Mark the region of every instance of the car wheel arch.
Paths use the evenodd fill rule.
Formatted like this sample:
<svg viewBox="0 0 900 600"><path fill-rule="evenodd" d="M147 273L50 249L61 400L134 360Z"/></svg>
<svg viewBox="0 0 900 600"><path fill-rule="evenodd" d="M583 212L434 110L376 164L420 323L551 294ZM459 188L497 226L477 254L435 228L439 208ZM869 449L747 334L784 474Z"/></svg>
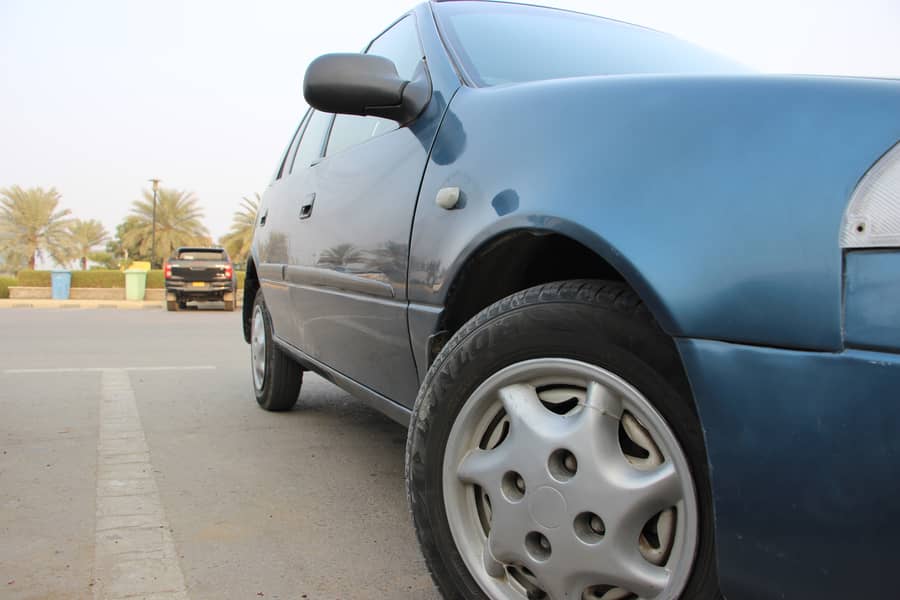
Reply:
<svg viewBox="0 0 900 600"><path fill-rule="evenodd" d="M260 286L254 259L251 255L247 261L243 295L242 318L242 322L243 334L245 342L250 343L251 329L251 320L253 308L253 303L256 293Z"/></svg>
<svg viewBox="0 0 900 600"><path fill-rule="evenodd" d="M533 286L568 279L599 279L624 282L644 302L657 324L670 334L671 314L654 289L634 267L623 253L609 245L601 236L579 225L556 218L544 218L544 222L552 220L557 226L553 228L513 225L484 234L458 256L445 275L442 304L444 308L435 333L446 332L447 339L469 319L485 307L502 298ZM491 272L491 278L478 277L474 274ZM429 352L429 363L437 353Z"/></svg>

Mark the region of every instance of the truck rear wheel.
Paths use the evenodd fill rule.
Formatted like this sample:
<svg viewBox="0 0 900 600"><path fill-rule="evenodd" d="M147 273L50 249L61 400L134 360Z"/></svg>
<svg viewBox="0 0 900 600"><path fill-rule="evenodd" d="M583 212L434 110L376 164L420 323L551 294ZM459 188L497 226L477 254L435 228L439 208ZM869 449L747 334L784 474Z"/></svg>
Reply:
<svg viewBox="0 0 900 600"><path fill-rule="evenodd" d="M224 306L224 310L228 312L233 312L235 308L235 294L232 292L228 292L223 295Z"/></svg>
<svg viewBox="0 0 900 600"><path fill-rule="evenodd" d="M251 318L251 333L250 337L251 355L251 379L256 400L263 409L275 412L288 411L296 404L302 383L303 371L299 364L274 343L271 319L264 301L262 290L258 290L255 297Z"/></svg>

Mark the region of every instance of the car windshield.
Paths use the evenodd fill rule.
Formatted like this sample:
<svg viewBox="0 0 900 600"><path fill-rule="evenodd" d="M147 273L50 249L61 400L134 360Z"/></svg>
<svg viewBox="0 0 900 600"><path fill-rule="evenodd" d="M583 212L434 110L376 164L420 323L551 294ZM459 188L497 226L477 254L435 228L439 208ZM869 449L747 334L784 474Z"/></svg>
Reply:
<svg viewBox="0 0 900 600"><path fill-rule="evenodd" d="M475 85L481 86L585 76L655 73L724 73L747 72L746 68L735 62L663 33L621 22L567 11L522 5L488 2L463 2L437 3L436 9L442 29L460 65Z"/></svg>
<svg viewBox="0 0 900 600"><path fill-rule="evenodd" d="M189 251L183 251L179 253L178 258L182 260L196 260L209 261L224 260L224 253L220 251L202 250L196 251L193 250Z"/></svg>

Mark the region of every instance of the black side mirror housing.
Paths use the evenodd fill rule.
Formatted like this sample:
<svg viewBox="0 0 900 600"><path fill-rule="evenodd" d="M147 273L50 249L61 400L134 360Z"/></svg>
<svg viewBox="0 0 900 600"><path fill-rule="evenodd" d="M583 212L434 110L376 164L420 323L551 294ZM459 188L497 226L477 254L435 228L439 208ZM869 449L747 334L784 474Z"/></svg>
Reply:
<svg viewBox="0 0 900 600"><path fill-rule="evenodd" d="M349 53L321 55L309 65L304 78L303 91L306 102L314 108L323 112L387 118L404 125L415 119L424 109L430 100L432 87L424 61L419 64L412 81L405 81L400 78L393 62L381 56Z"/></svg>

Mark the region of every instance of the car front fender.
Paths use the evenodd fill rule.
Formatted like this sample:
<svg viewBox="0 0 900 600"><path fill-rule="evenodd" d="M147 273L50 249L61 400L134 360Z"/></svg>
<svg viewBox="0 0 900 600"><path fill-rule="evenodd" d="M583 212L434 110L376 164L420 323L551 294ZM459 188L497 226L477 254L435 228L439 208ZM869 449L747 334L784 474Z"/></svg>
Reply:
<svg viewBox="0 0 900 600"><path fill-rule="evenodd" d="M426 286L410 280L410 301L443 307L448 291L473 251L491 237L522 227L559 233L580 241L617 268L648 304L661 326L671 335L805 349L834 350L841 348L842 254L838 239L842 216L855 185L870 166L900 138L900 81L799 77L723 76L625 76L576 79L479 89L465 88L455 95L435 143L423 181L412 234L411 264L439 264L438 277ZM434 201L443 188L460 188L460 200L450 211Z"/></svg>

